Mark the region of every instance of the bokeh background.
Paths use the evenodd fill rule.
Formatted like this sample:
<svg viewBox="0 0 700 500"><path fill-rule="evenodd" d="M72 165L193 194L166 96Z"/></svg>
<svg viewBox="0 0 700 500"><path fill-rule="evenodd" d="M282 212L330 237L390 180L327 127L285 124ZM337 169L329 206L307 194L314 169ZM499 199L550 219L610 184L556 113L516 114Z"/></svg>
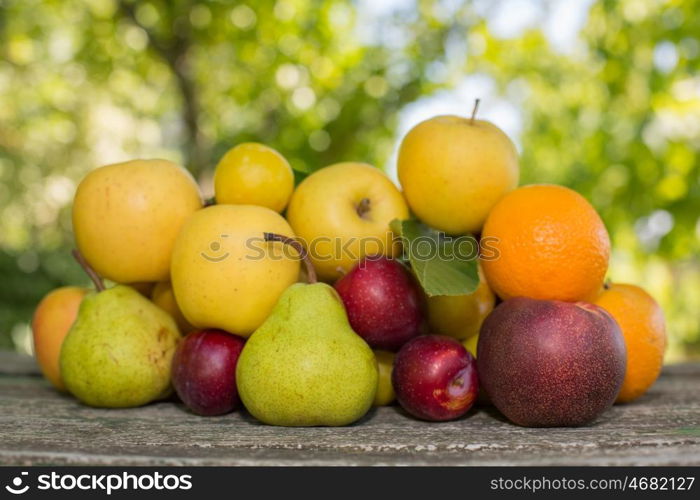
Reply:
<svg viewBox="0 0 700 500"><path fill-rule="evenodd" d="M383 168L395 178L395 154L399 138L416 122L439 113L470 113L475 97L482 98L480 116L498 124L514 139L522 156L522 182L556 182L575 188L593 202L606 223L614 243L610 278L643 285L662 303L668 319L670 340L667 362L700 356L700 168L700 0L494 0L472 1L446 0L146 0L0 0L0 349L31 350L28 323L37 301L54 286L87 282L71 258L70 204L77 181L91 168L136 157L162 157L183 163L209 191L213 167L226 149L242 141L262 141L280 150L302 174L340 160L363 160Z"/></svg>

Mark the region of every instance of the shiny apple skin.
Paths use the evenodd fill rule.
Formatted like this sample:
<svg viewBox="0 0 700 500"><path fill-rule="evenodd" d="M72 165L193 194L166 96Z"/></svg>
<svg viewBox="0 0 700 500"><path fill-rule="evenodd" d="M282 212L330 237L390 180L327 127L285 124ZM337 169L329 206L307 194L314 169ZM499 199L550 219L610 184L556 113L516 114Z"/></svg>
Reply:
<svg viewBox="0 0 700 500"><path fill-rule="evenodd" d="M466 414L477 400L479 385L475 360L459 341L449 337L434 335L423 335L415 338L405 344L398 353L395 359L392 382L398 401L407 412L417 418L430 421L443 421L456 419Z"/></svg>
<svg viewBox="0 0 700 500"><path fill-rule="evenodd" d="M236 365L245 342L242 338L219 329L204 329L189 333L179 345L173 359L172 381L176 392L186 407L196 414L208 416L226 414L237 408L240 403L236 383Z"/></svg>
<svg viewBox="0 0 700 500"><path fill-rule="evenodd" d="M372 348L395 352L410 339L426 332L427 316L426 302L422 289L411 273L398 261L384 257L370 257L362 260L346 275L336 282L335 287L344 303L351 326Z"/></svg>

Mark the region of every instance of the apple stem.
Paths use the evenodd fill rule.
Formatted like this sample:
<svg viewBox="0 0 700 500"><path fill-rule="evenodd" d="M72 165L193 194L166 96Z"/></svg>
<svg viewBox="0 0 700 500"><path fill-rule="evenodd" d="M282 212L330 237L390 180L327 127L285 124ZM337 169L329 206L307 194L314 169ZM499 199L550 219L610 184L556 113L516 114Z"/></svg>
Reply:
<svg viewBox="0 0 700 500"><path fill-rule="evenodd" d="M480 100L478 97L475 101L474 106L472 112L471 119L470 123L473 125L475 121L476 116L479 106Z"/></svg>
<svg viewBox="0 0 700 500"><path fill-rule="evenodd" d="M307 279L310 284L313 284L317 282L317 277L316 272L306 250L302 244L290 237L274 233L263 232L265 242L277 241L293 247L298 252L300 257L303 261L307 272Z"/></svg>
<svg viewBox="0 0 700 500"><path fill-rule="evenodd" d="M370 206L371 202L369 198L364 198L357 204L356 209L356 211L359 216L362 217L370 210Z"/></svg>
<svg viewBox="0 0 700 500"><path fill-rule="evenodd" d="M90 278L98 292L102 292L106 289L103 280L89 264L80 251L76 249L72 249L72 254L75 259L83 269Z"/></svg>

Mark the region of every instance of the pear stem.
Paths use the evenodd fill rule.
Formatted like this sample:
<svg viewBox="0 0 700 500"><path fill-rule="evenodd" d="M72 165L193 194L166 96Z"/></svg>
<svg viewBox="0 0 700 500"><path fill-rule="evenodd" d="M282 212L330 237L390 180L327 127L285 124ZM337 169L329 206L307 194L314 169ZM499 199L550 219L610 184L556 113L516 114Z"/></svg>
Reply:
<svg viewBox="0 0 700 500"><path fill-rule="evenodd" d="M480 102L480 98L476 98L475 101L470 121L471 124L474 125Z"/></svg>
<svg viewBox="0 0 700 500"><path fill-rule="evenodd" d="M370 210L370 206L371 202L369 198L362 198L360 202L358 203L356 207L356 211L359 216L363 218L366 213Z"/></svg>
<svg viewBox="0 0 700 500"><path fill-rule="evenodd" d="M306 250L302 244L290 237L274 233L264 232L264 240L267 242L275 241L283 243L293 247L298 252L300 257L304 262L307 273L308 283L313 284L317 282L317 277L316 272Z"/></svg>
<svg viewBox="0 0 700 500"><path fill-rule="evenodd" d="M95 287L98 292L102 292L106 289L103 280L89 264L79 250L73 248L72 254L75 259L83 269L90 278L95 286Z"/></svg>

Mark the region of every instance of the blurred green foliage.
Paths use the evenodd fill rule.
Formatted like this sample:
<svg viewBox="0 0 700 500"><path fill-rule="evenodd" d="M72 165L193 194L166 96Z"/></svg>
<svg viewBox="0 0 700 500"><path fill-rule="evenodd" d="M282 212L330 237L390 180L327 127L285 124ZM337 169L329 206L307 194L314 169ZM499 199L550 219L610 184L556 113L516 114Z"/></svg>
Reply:
<svg viewBox="0 0 700 500"><path fill-rule="evenodd" d="M307 172L340 160L363 160L384 167L395 147L399 114L407 105L458 83L465 75L484 74L495 81L499 93L520 111L523 182L557 182L576 188L596 205L609 228L615 248L610 276L615 281L631 281L646 286L662 303L669 319L673 358L694 354L700 346L699 180L700 118L700 16L700 1L600 0L593 4L575 51L558 51L538 27L509 38L494 36L479 6L468 1L415 0L376 23L367 23L356 3L348 0L261 0L254 2L211 0L0 0L0 347L24 347L32 307L49 290L61 284L86 282L71 259L70 202L75 185L86 171L105 163L136 157L163 157L184 163L210 189L212 169L223 152L236 143L249 140L262 141L282 151L298 171Z"/></svg>
<svg viewBox="0 0 700 500"><path fill-rule="evenodd" d="M473 27L470 36L477 39L481 54L468 60L469 71L483 71L495 78L502 93L521 109L525 120L522 141L523 183L552 182L571 186L592 201L607 224L613 243L613 258L608 276L614 281L631 282L644 286L662 303L669 323L671 359L698 354L700 343L700 164L700 22L698 1L629 1L597 1L592 7L582 34L585 47L574 54L563 55L552 49L540 31L530 30L515 40L500 40L490 36L483 22Z"/></svg>

